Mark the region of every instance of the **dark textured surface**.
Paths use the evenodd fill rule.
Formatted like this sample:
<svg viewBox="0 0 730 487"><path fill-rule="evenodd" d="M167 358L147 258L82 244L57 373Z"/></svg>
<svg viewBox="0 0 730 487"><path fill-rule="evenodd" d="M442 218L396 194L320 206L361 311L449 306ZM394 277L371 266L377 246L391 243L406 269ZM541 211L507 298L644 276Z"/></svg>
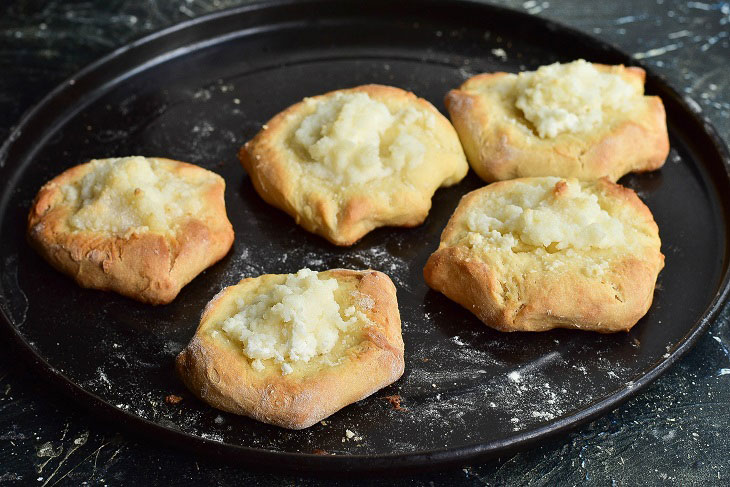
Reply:
<svg viewBox="0 0 730 487"><path fill-rule="evenodd" d="M665 85L650 79L646 91L663 96L669 116L672 143L671 162L660 171L621 179L640 194L658 221L667 258L651 310L630 333L600 335L563 331L505 334L485 328L474 316L426 286L421 272L460 196L483 184L475 175L435 195L435 204L424 224L411 229L377 229L350 248L338 248L296 226L291 218L265 204L252 188L234 154L242 141L251 138L267 118L305 96L373 81L403 87L441 106L443 94L475 72L502 70L515 71L557 60L587 59L612 63L630 60L597 42L573 35L530 15L456 3L433 4L428 11L373 1L355 8L318 0L323 11L314 16L298 2L269 9L233 11L182 28L117 55L65 85L22 126L6 158L0 160L0 178L9 180L0 208L0 290L16 331L49 366L104 402L93 404L97 411L133 425L142 419L155 423L140 425L144 432L173 438L181 446L234 453L239 446L251 449L237 459L292 467L323 470L431 467L445 461L474 462L477 451L501 454L511 447L608 410L622 398L640 391L650 376L674 360L715 294L728 262L723 260L728 229L719 203L730 188L723 161L710 151L697 150L713 144L702 136L702 125ZM406 351L405 374L395 384L303 431L288 431L210 408L187 393L171 369L176 355L193 334L203 305L223 286L262 273L292 272L306 266L318 270L336 267L379 269L396 282ZM82 289L51 269L22 239L29 203L39 186L76 161L127 153L165 155L194 162L216 171L227 180L226 207L236 233L234 248L227 257L191 282L171 305L152 307L115 295ZM150 60L200 42L207 46L153 66ZM382 397L399 394L407 410L394 410ZM171 393L181 395L182 403L170 406L161 399ZM319 450L330 453L306 458L294 455ZM211 36L228 40L210 44Z"/></svg>
<svg viewBox="0 0 730 487"><path fill-rule="evenodd" d="M413 483L516 483L553 485L557 482L576 483L587 479L600 484L673 483L678 485L724 483L728 475L727 408L730 397L728 390L727 313L723 313L695 350L641 396L611 414L569 436L511 458L465 469L424 476ZM12 355L2 360L2 388L0 428L2 480L52 485L61 479L70 485L86 482L115 484L125 480L168 482L206 480L221 483L242 483L250 473L149 444L132 436L120 436L116 429L74 411L74 404L44 389L42 382L19 366ZM128 2L90 8L88 4L16 3L0 15L1 43L0 128L6 130L33 101L81 66L131 37L185 18L186 13L199 13L220 7L202 2L161 2L136 9ZM728 131L728 62L727 27L730 11L727 4L684 3L657 5L647 3L632 10L628 4L595 5L582 14L573 2L550 4L529 2L510 4L580 27L643 57L680 90L691 96L724 136ZM279 482L295 479L261 475L257 480Z"/></svg>

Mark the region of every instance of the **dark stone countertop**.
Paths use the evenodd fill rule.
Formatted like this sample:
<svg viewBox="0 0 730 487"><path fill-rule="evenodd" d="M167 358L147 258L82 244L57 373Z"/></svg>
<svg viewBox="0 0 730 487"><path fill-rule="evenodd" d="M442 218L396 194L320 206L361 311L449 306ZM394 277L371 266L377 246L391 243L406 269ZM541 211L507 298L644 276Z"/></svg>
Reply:
<svg viewBox="0 0 730 487"><path fill-rule="evenodd" d="M551 440L534 449L482 464L399 480L404 485L570 485L584 483L602 485L728 485L730 481L730 310L727 305L697 346L644 392L609 414L571 433ZM317 485L329 482L314 478L255 473L231 464L223 464L160 445L120 431L115 425L100 421L44 383L10 350L0 355L0 485L203 484L278 484ZM53 87L96 58L139 36L197 15L244 3L239 0L110 0L106 1L6 0L0 8L0 140L4 139L22 114ZM730 138L730 3L714 1L618 1L588 2L582 0L538 1L503 0L495 2L561 22L615 44L646 63L692 100L728 143ZM384 482L374 479L358 481L366 485Z"/></svg>

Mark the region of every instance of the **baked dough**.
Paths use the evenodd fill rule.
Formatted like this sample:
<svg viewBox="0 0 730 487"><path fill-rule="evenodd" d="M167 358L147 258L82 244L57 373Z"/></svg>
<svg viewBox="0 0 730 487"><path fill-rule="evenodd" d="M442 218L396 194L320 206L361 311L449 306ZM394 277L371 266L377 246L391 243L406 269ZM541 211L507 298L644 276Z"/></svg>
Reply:
<svg viewBox="0 0 730 487"><path fill-rule="evenodd" d="M293 275L266 275L242 280L239 284L224 289L207 304L194 337L177 358L177 370L188 388L202 400L217 408L287 428L300 429L308 427L351 403L364 398L398 379L404 371L404 352L395 287L389 278L380 272L338 269L317 273L304 269Z"/></svg>
<svg viewBox="0 0 730 487"><path fill-rule="evenodd" d="M225 182L219 175L191 164L162 158L134 157L93 160L67 170L44 185L35 198L28 217L28 241L55 268L71 276L83 287L114 291L146 303L163 304L171 302L183 286L203 270L219 260L229 251L233 241L233 229L226 215L224 199Z"/></svg>
<svg viewBox="0 0 730 487"><path fill-rule="evenodd" d="M660 168L668 155L669 145L664 109L661 99L655 96L643 96L645 72L639 67L610 66L577 61L569 64L544 66L535 72L525 72L518 75L501 72L480 74L469 79L458 89L448 92L445 102L472 168L486 182L523 177L542 176L572 177L588 180L606 177L613 181L630 172L650 171Z"/></svg>
<svg viewBox="0 0 730 487"><path fill-rule="evenodd" d="M457 135L450 123L429 102L399 88L379 85L365 85L305 99L281 112L266 124L253 140L246 143L239 152L239 157L260 196L270 204L285 211L307 230L320 235L336 245L351 245L372 229L382 226L415 226L422 223L430 210L431 198L438 187L456 184L467 174L468 166Z"/></svg>
<svg viewBox="0 0 730 487"><path fill-rule="evenodd" d="M444 230L438 250L430 256L424 270L424 277L429 286L465 307L489 326L501 331L542 331L554 328L573 328L607 333L630 329L650 308L657 276L664 264L657 227L649 210L631 190L604 179L593 181L544 177L518 179L494 183L465 195Z"/></svg>

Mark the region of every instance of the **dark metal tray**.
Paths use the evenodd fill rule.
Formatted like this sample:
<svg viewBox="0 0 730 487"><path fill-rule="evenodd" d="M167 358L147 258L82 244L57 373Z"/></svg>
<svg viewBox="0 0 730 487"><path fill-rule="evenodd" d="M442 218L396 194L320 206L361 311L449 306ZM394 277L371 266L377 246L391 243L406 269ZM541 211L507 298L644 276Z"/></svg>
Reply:
<svg viewBox="0 0 730 487"><path fill-rule="evenodd" d="M576 426L609 410L647 385L688 349L707 326L728 289L728 152L716 135L675 92L656 76L648 75L647 92L662 96L668 112L672 151L662 171L623 178L621 182L635 189L655 214L667 259L651 310L630 333L610 335L562 331L534 334L502 334L488 329L462 308L426 287L420 271L461 195L484 184L472 174L457 186L438 192L426 224L412 229L379 228L350 249L337 248L297 227L292 219L261 201L236 159L236 151L269 117L305 96L370 82L397 85L428 99L443 111L443 94L477 72L498 70L515 71L582 57L595 62L632 64L631 59L612 47L554 23L504 9L465 2L378 2L274 2L245 7L197 19L154 34L113 52L53 91L21 121L0 150L0 179L5 186L0 205L0 304L6 333L45 376L98 413L125 426L190 449L270 467L315 471L398 470L462 463L501 454ZM387 272L397 285L406 347L406 372L400 381L305 431L288 431L214 410L188 394L173 371L174 357L193 335L202 306L221 288L247 276L295 271L305 266L318 270L334 267L372 268ZM227 182L226 203L237 237L230 255L186 286L172 305L149 307L114 294L82 289L47 265L25 242L25 219L32 198L44 182L69 167L89 159L134 154L166 156L196 163L222 174ZM400 394L405 410L396 410L383 396ZM163 400L170 393L184 397L175 406Z"/></svg>

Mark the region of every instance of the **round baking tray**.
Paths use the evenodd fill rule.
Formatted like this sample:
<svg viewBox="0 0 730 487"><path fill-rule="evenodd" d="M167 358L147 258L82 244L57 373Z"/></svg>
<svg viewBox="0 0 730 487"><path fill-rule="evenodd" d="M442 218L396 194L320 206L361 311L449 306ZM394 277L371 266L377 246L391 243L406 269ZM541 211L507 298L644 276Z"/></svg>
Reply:
<svg viewBox="0 0 730 487"><path fill-rule="evenodd" d="M561 330L536 334L502 334L488 328L457 305L426 287L420 272L461 195L484 184L472 173L457 186L437 191L429 218L416 229L377 229L351 248L337 248L297 227L292 219L261 201L236 159L237 149L275 113L306 96L366 83L390 84L411 90L443 110L443 94L476 72L515 71L578 58L610 64L636 64L629 56L606 44L555 23L502 8L467 2L376 2L311 1L261 3L198 18L135 41L96 62L54 90L24 117L0 150L0 178L6 186L0 201L0 307L6 332L44 376L107 419L175 445L264 467L334 472L420 469L467 462L512 451L595 418L638 392L681 356L707 328L728 290L728 152L715 133L664 80L648 73L647 93L662 96L667 110L672 150L664 168L650 174L625 176L620 182L636 190L651 209L659 225L666 261L650 312L628 333L605 335ZM295 271L303 267L319 270L334 267L373 268L388 273L397 286L406 348L406 373L397 383L303 431L289 431L214 410L188 394L172 369L175 356L193 335L202 306L221 288L247 276ZM63 170L89 159L134 154L165 156L199 164L226 177L226 203L237 237L230 255L190 283L170 306L150 307L110 293L82 289L50 267L27 246L24 236L28 208L40 185ZM395 408L386 397L400 395L403 408ZM164 401L171 393L184 399L175 405Z"/></svg>

